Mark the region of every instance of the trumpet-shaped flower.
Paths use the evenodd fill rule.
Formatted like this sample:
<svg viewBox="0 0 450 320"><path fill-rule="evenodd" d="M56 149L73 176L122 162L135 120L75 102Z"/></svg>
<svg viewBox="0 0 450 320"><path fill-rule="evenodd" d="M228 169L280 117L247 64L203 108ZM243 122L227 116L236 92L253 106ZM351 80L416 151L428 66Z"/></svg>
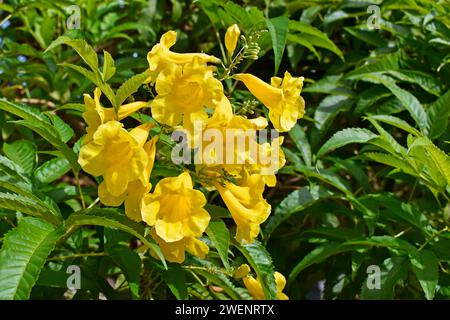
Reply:
<svg viewBox="0 0 450 320"><path fill-rule="evenodd" d="M250 74L244 73L235 75L234 78L243 82L250 92L269 109L269 117L275 128L282 132L287 132L295 125L296 121L304 115L305 102L300 95L303 84L303 77L296 78L291 76L289 72L286 71L283 79L276 77L271 77L271 84L266 83L260 79Z"/></svg>
<svg viewBox="0 0 450 320"><path fill-rule="evenodd" d="M100 125L95 132L91 141L81 147L78 162L85 171L95 176L103 175L106 190L113 196L120 196L125 192L128 186L129 182L142 178L142 173L145 169L148 162L147 155L142 146L144 142L140 141L144 135L146 140L150 128L150 124L145 124L129 132L123 128L123 124L116 121L109 121L104 124Z"/></svg>
<svg viewBox="0 0 450 320"><path fill-rule="evenodd" d="M259 233L260 229L260 224L264 222L268 217L271 211L271 207L263 197L263 193L265 185L264 177L257 174L249 175L244 172L242 180L235 184L226 181L223 185L219 183L214 184L230 212L237 226L236 237L237 241L244 243L252 243Z"/></svg>
<svg viewBox="0 0 450 320"><path fill-rule="evenodd" d="M265 300L266 298L264 294L262 286L260 281L256 279L251 276L248 276L243 279L245 287L247 288L249 292L255 300ZM275 272L274 275L277 288L277 300L289 300L288 296L282 292L286 284L286 280L284 276L279 272Z"/></svg>
<svg viewBox="0 0 450 320"><path fill-rule="evenodd" d="M220 81L214 78L212 67L208 66L195 56L193 60L181 66L177 65L173 65L163 70L156 79L156 90L158 94L152 104L152 115L158 122L173 126L179 125L181 123L188 128L192 128L194 121L206 120L208 116L204 108L206 106L214 109L216 101L223 96L223 87Z"/></svg>
<svg viewBox="0 0 450 320"><path fill-rule="evenodd" d="M161 71L173 65L182 65L193 61L194 58L197 58L205 64L209 62L214 63L220 63L220 59L213 56L201 53L179 53L173 52L169 49L176 43L177 32L173 31L167 31L161 38L159 43L154 46L147 56L149 67L150 75L146 82L154 82Z"/></svg>
<svg viewBox="0 0 450 320"><path fill-rule="evenodd" d="M210 219L208 212L203 208L206 203L206 198L202 192L194 189L191 177L187 171L178 176L165 178L158 182L153 193L145 195L142 208L143 220L149 225L154 227L156 234L165 241L170 243L179 241L186 237L200 237L207 227Z"/></svg>
<svg viewBox="0 0 450 320"><path fill-rule="evenodd" d="M174 242L167 242L156 234L155 228L153 228L150 233L153 238L159 246L166 260L171 262L180 263L184 262L185 258L185 250L192 254L202 259L207 255L209 251L209 247L203 242L199 240L194 237L186 237ZM152 250L151 254L156 258L158 258Z"/></svg>
<svg viewBox="0 0 450 320"><path fill-rule="evenodd" d="M125 212L130 219L137 221L141 221L142 219L141 209L143 196L151 190L151 184L149 181L154 162L156 151L156 143L158 139L158 135L149 140L143 147L147 155L148 161L144 171L142 173L142 179L139 179L129 182L128 186L125 192L117 197L108 192L104 180L99 186L98 192L100 200L102 203L108 206L119 206L125 201Z"/></svg>
<svg viewBox="0 0 450 320"><path fill-rule="evenodd" d="M97 129L100 125L112 120L116 120L119 121L127 117L133 113L144 107L149 106L149 102L140 101L134 102L120 106L118 112L117 119L113 108L104 108L101 104L100 99L101 95L101 91L98 87L94 91L94 98L87 94L84 94L85 112L83 113L83 117L87 125L86 130L86 135L83 140L83 144L86 144L91 141L94 134Z"/></svg>
<svg viewBox="0 0 450 320"><path fill-rule="evenodd" d="M214 170L218 174L223 170L227 171L230 175L238 176L242 171L243 165L247 166L250 162L254 164L258 163L258 156L257 152L259 147L257 142L256 131L268 125L264 118L248 119L241 116L233 115L231 104L224 95L216 107L212 117L207 120L206 124L203 128L203 139L199 140L200 135L196 134L194 136L196 140L194 147L202 147L196 154L196 163L201 164L196 168L201 171L207 167L207 171L212 175ZM205 133L213 133L212 129L216 134L214 141L205 138Z"/></svg>
<svg viewBox="0 0 450 320"><path fill-rule="evenodd" d="M235 24L234 24L228 28L225 35L225 45L228 52L230 58L233 54L236 48L238 40L240 35L240 31L239 27Z"/></svg>

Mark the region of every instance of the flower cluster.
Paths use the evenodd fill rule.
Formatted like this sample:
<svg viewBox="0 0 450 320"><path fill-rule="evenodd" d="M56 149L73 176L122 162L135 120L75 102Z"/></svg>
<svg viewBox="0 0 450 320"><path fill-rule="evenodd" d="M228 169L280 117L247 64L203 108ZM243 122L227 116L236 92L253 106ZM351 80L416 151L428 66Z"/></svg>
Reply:
<svg viewBox="0 0 450 320"><path fill-rule="evenodd" d="M93 98L86 94L84 98L86 110L83 115L87 125L86 133L80 151L79 162L83 169L94 176L102 176L98 191L100 202L107 206L119 206L124 204L126 216L136 221L143 221L151 227L150 234L156 242L167 260L180 263L184 261L186 251L203 259L208 252L208 247L200 238L208 226L211 216L205 208L207 201L205 195L198 187L208 191L216 190L227 207L236 225L236 240L242 243L252 243L259 234L260 226L269 216L271 208L263 195L266 186L274 187L276 183L276 171L284 165L285 159L281 147L283 137L261 141L256 136L245 135L243 139L247 146L243 149L226 139L211 148L210 143L203 136L209 129L226 137L229 132L238 133L266 129L270 123L280 132L289 131L304 114L304 101L300 95L303 81L302 77L296 78L286 72L283 78L273 77L270 84L248 73L232 74L237 62L250 55L245 44L239 51L239 39L245 40L237 26L233 25L228 30L225 37L226 55L223 62L216 57L202 53L177 53L171 50L176 41L176 31L166 32L148 54L148 78L144 81L156 94L151 102L134 102L115 108L106 108L101 105L101 89L95 89ZM203 159L179 175L161 179L152 190L150 178L157 151L158 135L151 137L150 130L157 124L169 131L183 130L188 134L187 143L191 151ZM269 111L269 119L262 117L247 117L246 112L237 112L236 107L230 100L231 90L224 90L223 80L235 80L237 84L241 82ZM126 129L122 120L143 108L149 108L156 123L145 123L131 129ZM247 276L243 282L254 292L260 291L257 280ZM276 275L281 292L285 279ZM222 64L224 71L222 76L218 75L218 64ZM271 163L262 162L263 157L272 159ZM234 161L224 161L224 157L231 157ZM252 58L258 53L251 51Z"/></svg>

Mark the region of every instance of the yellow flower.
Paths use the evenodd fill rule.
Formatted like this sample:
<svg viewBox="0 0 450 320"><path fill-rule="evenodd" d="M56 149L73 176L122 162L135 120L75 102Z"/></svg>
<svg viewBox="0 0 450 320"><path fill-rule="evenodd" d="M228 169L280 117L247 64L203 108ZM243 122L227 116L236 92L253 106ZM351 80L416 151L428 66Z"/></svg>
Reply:
<svg viewBox="0 0 450 320"><path fill-rule="evenodd" d="M203 242L193 237L186 237L174 242L167 242L156 234L155 227L150 232L151 235L160 247L163 254L166 260L170 262L180 263L184 262L185 258L185 250L192 254L202 259L207 255L209 251L209 247ZM151 250L151 255L158 259L155 253Z"/></svg>
<svg viewBox="0 0 450 320"><path fill-rule="evenodd" d="M234 24L228 28L225 35L225 45L228 52L230 58L233 54L236 48L237 42L240 35L240 30L236 23Z"/></svg>
<svg viewBox="0 0 450 320"><path fill-rule="evenodd" d="M227 97L223 96L217 105L211 118L207 120L201 134L215 131L221 138L221 140L205 138L199 141L200 135L197 135L193 138L196 139L194 146L196 148L202 147L200 151L196 153L196 163L198 163L197 170L203 170L206 165L210 174L214 171L219 175L223 170L227 171L230 175L238 176L242 171L242 167L250 164L248 163L258 163L258 157L257 153L259 147L257 142L256 131L267 126L267 121L262 117L254 119L248 119L241 116L233 115L232 107Z"/></svg>
<svg viewBox="0 0 450 320"><path fill-rule="evenodd" d="M272 77L270 85L258 78L250 74L245 73L241 74L236 74L234 78L243 82L252 94L266 106L269 110L269 117L275 128L282 132L289 131L304 114L305 103L303 99L300 95L303 84L303 77L296 78L291 76L289 72L286 71L283 79L276 77Z"/></svg>
<svg viewBox="0 0 450 320"><path fill-rule="evenodd" d="M120 206L125 200L125 212L130 219L137 221L141 221L142 219L141 209L143 196L151 190L151 184L149 181L154 162L156 150L156 143L158 139L158 135L149 140L143 147L147 155L148 161L144 171L142 173L142 179L139 179L129 182L128 186L125 192L118 196L114 196L108 192L104 181L99 185L98 192L100 200L104 205L111 206Z"/></svg>
<svg viewBox="0 0 450 320"><path fill-rule="evenodd" d="M123 128L123 124L116 121L110 121L99 126L95 132L91 141L81 147L78 161L83 170L95 176L103 175L106 189L112 196L119 196L125 192L128 186L129 182L142 178L142 173L145 169L148 162L147 155L142 146L146 139L151 125L145 124L129 132ZM144 142L141 141L145 135Z"/></svg>
<svg viewBox="0 0 450 320"><path fill-rule="evenodd" d="M156 121L172 126L175 126L181 123L186 127L191 128L194 121L199 120L206 120L208 116L204 108L206 106L214 109L216 101L223 96L223 87L220 81L214 78L212 67L208 66L198 58L194 59L182 66L174 65L168 67L160 73L156 80L156 90L158 94L152 104L152 114Z"/></svg>
<svg viewBox="0 0 450 320"><path fill-rule="evenodd" d="M115 119L115 114L113 108L105 108L100 104L101 91L98 87L94 91L94 98L87 94L84 94L85 112L83 113L83 117L87 125L86 131L86 135L83 140L83 144L86 144L91 141L94 134L97 129L100 125L112 120L116 120L120 121L135 112L144 107L149 106L149 103L143 101L133 102L119 107L118 115L117 119Z"/></svg>
<svg viewBox="0 0 450 320"><path fill-rule="evenodd" d="M176 53L169 50L176 43L177 33L174 31L167 31L161 38L159 43L154 46L147 56L147 58L149 65L150 76L145 82L154 82L161 71L172 65L182 65L191 62L196 57L200 59L204 63L210 62L213 63L220 63L220 59L213 56L201 53Z"/></svg>
<svg viewBox="0 0 450 320"><path fill-rule="evenodd" d="M233 275L235 279L240 279L245 277L249 274L250 270L250 267L246 264L242 264L235 270Z"/></svg>
<svg viewBox="0 0 450 320"><path fill-rule="evenodd" d="M260 282L251 276L248 276L243 279L245 287L247 288L252 296L256 300L265 300L266 298L264 294L262 286ZM282 292L286 284L286 280L284 276L279 272L275 272L274 275L277 288L277 300L289 300L288 296Z"/></svg>
<svg viewBox="0 0 450 320"><path fill-rule="evenodd" d="M257 174L249 175L244 172L243 177L236 185L230 182L224 182L224 185L217 182L214 185L218 191L230 212L237 226L236 237L237 241L241 242L252 243L259 233L260 229L260 224L264 222L268 217L271 211L271 207L263 197L265 182L262 176Z"/></svg>
<svg viewBox="0 0 450 320"><path fill-rule="evenodd" d="M155 229L156 234L165 241L171 243L181 240L186 237L200 237L207 227L210 219L208 212L203 208L206 203L206 198L202 192L194 189L191 177L188 172L184 172L177 177L170 177L160 180L156 186L153 193L145 195L143 202L142 212L144 221Z"/></svg>

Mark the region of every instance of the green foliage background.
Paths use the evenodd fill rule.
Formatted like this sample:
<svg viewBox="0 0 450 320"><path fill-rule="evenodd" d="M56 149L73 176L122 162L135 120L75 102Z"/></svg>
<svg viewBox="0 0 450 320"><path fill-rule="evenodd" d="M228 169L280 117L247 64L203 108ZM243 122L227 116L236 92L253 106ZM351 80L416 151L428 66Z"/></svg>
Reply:
<svg viewBox="0 0 450 320"><path fill-rule="evenodd" d="M291 299L319 298L332 299L447 299L450 295L450 144L449 116L450 112L450 2L445 0L358 1L354 0L196 1L16 1L0 3L0 125L1 129L0 182L0 298L97 299L100 293L109 299L249 299L241 281L232 278L233 269L246 262L264 279L267 298L275 297L273 270L282 272L288 279L286 292ZM272 206L272 214L263 226L260 242L242 247L232 240L226 224L229 214L216 197L208 209L214 218L205 239L213 248L205 261L191 257L182 265L167 264L140 251L143 245L159 250L147 235L144 226L128 220L120 210L94 207L85 210L79 196L81 192L88 206L96 203L96 180L80 172L76 159L80 138L84 133L81 118L82 94L93 92L94 82L103 83L109 79L87 74L80 67L85 65L114 73L108 84L114 89L147 68L146 54L166 30L178 30L177 52L206 52L221 56L219 42L228 26L236 22L245 34L261 29L269 30L259 39L260 59L243 63L240 67L266 79L285 70L306 78L302 95L306 102L306 115L288 135L283 146L289 163L279 172L279 184L265 193ZM65 291L68 265L80 265L82 288L74 294ZM366 285L369 265L378 265L381 271L381 289L369 290ZM67 30L68 7L74 4L80 7L80 30ZM152 178L176 175L179 170L163 160L156 163ZM374 4L380 7L379 29L368 29L369 6ZM131 92L136 100L151 99L150 93L142 87ZM62 34L65 45L49 45ZM235 96L242 98L243 91L235 90ZM115 60L108 59L103 50L108 51Z"/></svg>

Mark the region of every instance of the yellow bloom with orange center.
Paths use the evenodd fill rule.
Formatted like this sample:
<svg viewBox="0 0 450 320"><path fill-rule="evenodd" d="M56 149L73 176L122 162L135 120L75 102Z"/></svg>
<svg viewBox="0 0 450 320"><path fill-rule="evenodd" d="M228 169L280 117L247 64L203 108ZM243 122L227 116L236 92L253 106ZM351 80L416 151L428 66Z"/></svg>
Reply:
<svg viewBox="0 0 450 320"><path fill-rule="evenodd" d="M251 93L269 109L269 117L275 128L282 132L287 132L296 124L297 120L303 117L305 105L304 99L300 95L303 85L303 77L292 77L290 73L286 71L283 78L275 77L271 77L271 84L268 84L255 76L245 73L237 74L233 76L236 79L242 81Z"/></svg>
<svg viewBox="0 0 450 320"><path fill-rule="evenodd" d="M177 65L172 65L163 70L158 76L156 80L156 87L157 95L153 101L152 106L152 115L158 122L173 126L179 125L181 122L186 128L191 128L195 120L206 120L208 116L204 107L214 108L216 101L223 96L223 87L220 81L214 78L213 73L213 68L208 66L198 58L195 57L193 60L181 66Z"/></svg>
<svg viewBox="0 0 450 320"><path fill-rule="evenodd" d="M141 140L143 135L147 138L150 127L150 124L145 124L129 132L124 128L122 123L115 121L109 121L104 124L100 125L95 132L91 141L81 147L78 161L83 170L95 176L103 176L106 189L112 196L119 196L125 192L128 186L129 182L142 178L142 173L145 169L148 162L147 155L142 146L143 144Z"/></svg>
<svg viewBox="0 0 450 320"><path fill-rule="evenodd" d="M265 181L263 176L257 174L249 175L244 172L242 179L235 184L228 182L221 183L217 182L214 185L230 212L232 217L235 222L237 227L235 239L241 243L252 243L259 233L261 224L267 219L271 211L271 207L263 197L263 193L265 185Z"/></svg>
<svg viewBox="0 0 450 320"><path fill-rule="evenodd" d="M228 28L225 35L225 45L228 52L230 58L233 54L236 48L237 44L240 34L240 30L236 23L234 24Z"/></svg>
<svg viewBox="0 0 450 320"><path fill-rule="evenodd" d="M156 151L156 143L158 140L158 136L156 136L146 143L143 147L147 155L148 161L144 171L142 173L142 179L139 179L129 182L128 186L125 192L119 196L114 196L107 191L105 180L100 184L98 190L99 199L104 205L118 207L125 201L125 212L127 216L133 220L138 221L142 220L141 208L144 195L148 193L151 188L150 177L154 162Z"/></svg>
<svg viewBox="0 0 450 320"><path fill-rule="evenodd" d="M150 76L145 82L154 82L161 71L173 65L183 65L187 63L192 62L195 57L205 64L209 62L214 63L220 63L220 59L213 56L202 53L177 53L170 50L171 47L176 43L177 33L174 31L167 31L161 38L159 43L153 46L152 50L148 53L147 58L149 65Z"/></svg>
<svg viewBox="0 0 450 320"><path fill-rule="evenodd" d="M260 281L256 279L251 276L248 276L243 279L245 287L247 288L249 292L255 300L265 300L266 298ZM274 275L277 288L277 300L289 300L288 296L282 292L286 284L286 280L284 276L279 272L275 272Z"/></svg>
<svg viewBox="0 0 450 320"><path fill-rule="evenodd" d="M209 247L203 242L199 240L194 237L185 237L180 240L172 242L167 242L156 234L155 228L153 228L150 233L153 238L159 246L163 254L165 259L171 262L180 263L184 262L185 258L185 251L187 251L193 255L203 259L205 258L209 251ZM151 251L152 257L158 258L155 253Z"/></svg>
<svg viewBox="0 0 450 320"><path fill-rule="evenodd" d="M192 179L187 171L178 176L165 178L159 181L155 188L154 192L144 196L142 210L143 220L148 224L154 227L156 234L166 242L172 243L181 240L186 237L200 237L209 224L210 216L208 212L203 208L206 203L206 199L204 195L201 191L193 189Z"/></svg>
<svg viewBox="0 0 450 320"><path fill-rule="evenodd" d="M149 102L140 101L134 102L120 106L118 111L117 120L113 108L107 108L103 107L100 101L101 94L101 90L97 87L94 91L94 98L87 94L84 94L85 112L83 113L83 117L87 125L86 130L86 135L83 140L83 144L86 144L91 141L94 134L97 129L100 125L112 120L116 120L119 121L127 117L133 113L144 107L149 106Z"/></svg>

